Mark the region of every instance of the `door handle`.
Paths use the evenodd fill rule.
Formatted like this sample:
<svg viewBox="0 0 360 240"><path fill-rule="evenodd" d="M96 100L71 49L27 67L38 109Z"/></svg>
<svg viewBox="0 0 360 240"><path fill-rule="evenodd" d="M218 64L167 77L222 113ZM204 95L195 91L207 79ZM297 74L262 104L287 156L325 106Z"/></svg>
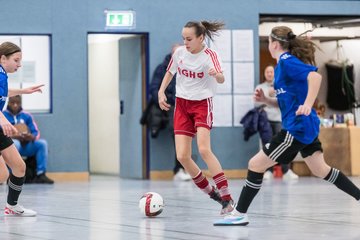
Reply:
<svg viewBox="0 0 360 240"><path fill-rule="evenodd" d="M120 113L121 115L124 114L124 101L122 100L120 100Z"/></svg>

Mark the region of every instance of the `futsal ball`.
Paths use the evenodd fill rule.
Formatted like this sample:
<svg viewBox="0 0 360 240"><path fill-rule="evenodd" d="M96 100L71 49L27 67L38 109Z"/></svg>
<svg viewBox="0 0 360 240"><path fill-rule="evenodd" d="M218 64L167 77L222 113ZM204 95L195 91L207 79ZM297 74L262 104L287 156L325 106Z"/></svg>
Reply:
<svg viewBox="0 0 360 240"><path fill-rule="evenodd" d="M139 202L139 206L141 213L148 217L154 217L158 215L162 212L164 207L164 203L163 199L160 194L159 194L155 192L146 192L141 198Z"/></svg>

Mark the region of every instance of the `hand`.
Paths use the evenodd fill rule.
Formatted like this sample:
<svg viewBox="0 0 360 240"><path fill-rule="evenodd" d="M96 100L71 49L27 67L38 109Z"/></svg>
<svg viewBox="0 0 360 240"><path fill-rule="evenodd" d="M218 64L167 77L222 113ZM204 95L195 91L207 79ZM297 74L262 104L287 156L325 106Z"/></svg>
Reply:
<svg viewBox="0 0 360 240"><path fill-rule="evenodd" d="M274 88L272 87L270 87L268 91L269 96L272 97L276 97L276 92Z"/></svg>
<svg viewBox="0 0 360 240"><path fill-rule="evenodd" d="M211 76L215 77L217 73L215 69L214 68L210 68L208 71L208 74Z"/></svg>
<svg viewBox="0 0 360 240"><path fill-rule="evenodd" d="M43 84L39 85L38 85L22 89L24 94L30 94L35 92L39 92L42 93L42 91L41 87L42 87L45 85Z"/></svg>
<svg viewBox="0 0 360 240"><path fill-rule="evenodd" d="M167 103L167 99L165 93L161 92L158 93L159 105L160 109L167 111L170 109L171 105Z"/></svg>
<svg viewBox="0 0 360 240"><path fill-rule="evenodd" d="M311 111L311 107L305 105L300 105L298 108L297 112L296 110L296 115L303 115L307 116L310 115Z"/></svg>
<svg viewBox="0 0 360 240"><path fill-rule="evenodd" d="M31 133L23 133L22 135L21 133L22 139L22 141L25 142L33 141L35 138Z"/></svg>
<svg viewBox="0 0 360 240"><path fill-rule="evenodd" d="M262 89L260 88L259 88L255 90L254 96L254 100L258 102L266 102L266 98L264 93Z"/></svg>
<svg viewBox="0 0 360 240"><path fill-rule="evenodd" d="M4 117L1 117L0 120L0 125L4 133L4 135L9 136L9 137L13 135L18 134L18 130Z"/></svg>

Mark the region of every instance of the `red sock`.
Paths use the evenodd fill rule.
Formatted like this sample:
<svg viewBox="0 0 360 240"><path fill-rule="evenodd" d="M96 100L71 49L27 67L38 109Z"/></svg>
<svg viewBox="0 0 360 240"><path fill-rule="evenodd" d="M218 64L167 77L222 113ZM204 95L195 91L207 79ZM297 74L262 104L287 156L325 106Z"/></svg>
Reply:
<svg viewBox="0 0 360 240"><path fill-rule="evenodd" d="M201 170L193 179L194 183L204 192L207 194L209 194L213 189L212 187L206 178L203 174Z"/></svg>
<svg viewBox="0 0 360 240"><path fill-rule="evenodd" d="M223 172L221 172L213 177L213 179L219 191L221 197L223 201L228 201L232 199L230 193L228 186L228 182Z"/></svg>

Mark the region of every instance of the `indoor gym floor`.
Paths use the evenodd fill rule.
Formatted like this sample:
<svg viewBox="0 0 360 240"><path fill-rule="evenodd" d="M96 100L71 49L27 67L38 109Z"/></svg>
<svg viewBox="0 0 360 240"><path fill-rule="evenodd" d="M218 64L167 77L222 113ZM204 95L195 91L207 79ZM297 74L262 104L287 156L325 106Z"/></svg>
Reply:
<svg viewBox="0 0 360 240"><path fill-rule="evenodd" d="M139 239L149 240L162 239L180 239L189 240L202 239L206 240L227 239L283 240L282 239L298 240L322 239L326 240L337 239L360 239L360 203L325 181L312 177L302 177L298 180L292 181L272 180L264 182L261 190L255 199L249 210L249 216L250 224L245 227L237 226L215 227L211 224L219 217L220 205L207 197L190 182L158 181L126 180L115 177L101 176L92 176L89 182L68 182L45 185L28 184L24 186L20 200L20 204L38 211L38 216L34 218L4 217L0 214L0 240L32 240L39 239L57 240L88 239L101 240L124 239L128 240ZM141 215L138 206L139 200L143 193L150 191L158 192L163 196L166 205L162 214L154 218L148 218ZM245 180L230 180L230 189L237 200ZM6 195L6 186L1 184L0 189L1 194L0 205L4 206ZM360 187L360 178L354 176L353 181Z"/></svg>

